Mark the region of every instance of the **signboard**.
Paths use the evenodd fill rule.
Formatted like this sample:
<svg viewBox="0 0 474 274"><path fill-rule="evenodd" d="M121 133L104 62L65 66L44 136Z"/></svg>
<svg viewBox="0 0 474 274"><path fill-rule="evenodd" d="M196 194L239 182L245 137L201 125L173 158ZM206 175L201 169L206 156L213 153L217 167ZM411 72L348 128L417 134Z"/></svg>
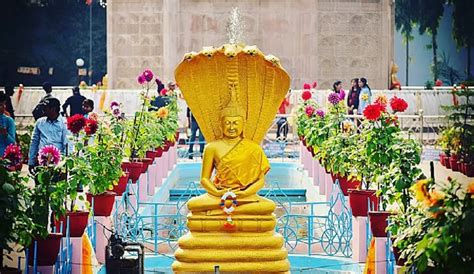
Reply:
<svg viewBox="0 0 474 274"><path fill-rule="evenodd" d="M39 75L40 73L40 68L38 67L18 67L17 72L21 74L26 74Z"/></svg>

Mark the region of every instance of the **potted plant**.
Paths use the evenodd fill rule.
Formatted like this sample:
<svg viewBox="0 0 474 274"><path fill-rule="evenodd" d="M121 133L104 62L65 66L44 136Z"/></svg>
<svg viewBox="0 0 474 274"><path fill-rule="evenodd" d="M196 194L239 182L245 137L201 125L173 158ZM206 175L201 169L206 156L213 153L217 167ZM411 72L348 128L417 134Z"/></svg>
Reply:
<svg viewBox="0 0 474 274"><path fill-rule="evenodd" d="M122 149L119 143L116 143L116 138L111 134L106 133L107 127L101 123L99 130L94 139L94 143L86 147L84 154L94 177L89 183L89 190L87 194L87 200L91 205L94 198L93 206L94 216L110 216L115 200L116 193L111 191L119 182L119 181L123 174L121 167L122 158Z"/></svg>
<svg viewBox="0 0 474 274"><path fill-rule="evenodd" d="M2 255L0 258L0 273L21 273L21 271L4 266L4 256L9 259L13 259L9 255L13 250L10 244L16 243L22 246L28 246L31 240L35 225L28 214L26 205L31 203L32 190L26 186L28 182L27 177L21 176L20 172L10 169L16 165L8 160L0 159L0 198L0 224L0 250L2 250ZM21 161L21 157L18 158L13 161Z"/></svg>
<svg viewBox="0 0 474 274"><path fill-rule="evenodd" d="M405 215L404 228L397 231L394 245L402 249L401 256L405 261L405 267L415 267L418 272L423 273L471 273L474 266L474 247L469 244L474 236L474 229L471 224L474 220L474 182L467 185L462 185L448 177L448 183L436 183L432 180L419 180L412 188L411 194L414 199Z"/></svg>
<svg viewBox="0 0 474 274"><path fill-rule="evenodd" d="M50 206L54 210L53 204L57 203L63 200L62 195L58 196L54 194L57 183L63 178L63 174L58 166L61 160L61 153L54 145L47 145L40 149L38 155L38 161L39 165L35 168L33 176L36 184L32 190L31 201L27 209L27 213L29 217L35 225L32 235L32 241L28 248L29 256L29 265L33 265L34 253L34 245L37 244L37 265L41 266L46 265L53 265L56 261L59 252L62 233L51 233L48 231L49 223L49 212Z"/></svg>

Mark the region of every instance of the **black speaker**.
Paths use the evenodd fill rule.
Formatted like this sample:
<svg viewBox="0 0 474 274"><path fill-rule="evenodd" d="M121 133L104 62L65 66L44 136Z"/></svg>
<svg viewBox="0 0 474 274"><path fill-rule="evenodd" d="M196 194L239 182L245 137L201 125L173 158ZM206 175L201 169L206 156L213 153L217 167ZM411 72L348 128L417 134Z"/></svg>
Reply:
<svg viewBox="0 0 474 274"><path fill-rule="evenodd" d="M139 243L123 242L118 234L113 234L110 239L109 243L106 247L105 252L105 259L106 257L105 265L107 274L144 274L144 246Z"/></svg>

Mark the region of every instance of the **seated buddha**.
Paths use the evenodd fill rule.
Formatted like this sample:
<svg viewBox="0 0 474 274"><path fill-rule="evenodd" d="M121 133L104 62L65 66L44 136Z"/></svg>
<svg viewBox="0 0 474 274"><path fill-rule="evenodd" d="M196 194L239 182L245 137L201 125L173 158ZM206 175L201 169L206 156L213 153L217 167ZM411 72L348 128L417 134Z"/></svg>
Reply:
<svg viewBox="0 0 474 274"><path fill-rule="evenodd" d="M217 49L206 47L201 53L188 53L175 71L175 77L187 103L198 123L208 143L204 150L200 182L206 193L188 200L187 206L190 212L187 217L187 226L190 231L178 240L179 247L175 253L176 260L172 266L174 271L178 273L213 272L217 265L221 272L257 273L287 273L289 266L287 250L283 247L284 241L283 237L275 231L276 222L274 202L256 194L265 185L265 174L270 170L270 164L259 144L264 137L273 120L277 110L289 88L289 76L281 67L277 58L271 55L265 57L255 46L235 45L227 44ZM228 195L232 196L232 200L227 200Z"/></svg>

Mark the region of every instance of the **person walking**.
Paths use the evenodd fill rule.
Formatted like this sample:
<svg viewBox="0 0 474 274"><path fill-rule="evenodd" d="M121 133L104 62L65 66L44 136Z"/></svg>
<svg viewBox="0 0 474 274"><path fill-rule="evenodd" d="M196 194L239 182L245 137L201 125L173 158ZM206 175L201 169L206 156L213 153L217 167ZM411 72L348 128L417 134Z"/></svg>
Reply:
<svg viewBox="0 0 474 274"><path fill-rule="evenodd" d="M66 155L70 143L68 139L69 131L67 128L64 118L60 114L60 101L55 98L50 98L45 100L44 105L44 111L46 116L38 119L35 125L29 150L29 155L28 164L30 173L34 174L34 169L38 164L37 156L40 149L47 145L54 145L64 155Z"/></svg>
<svg viewBox="0 0 474 274"><path fill-rule="evenodd" d="M194 144L196 137L197 131L199 131L199 139L200 151L201 155L202 155L204 148L205 140L203 135L196 120L192 114L188 106L187 110L188 125L188 129L189 127L191 132L189 142L188 157L189 159L193 159L193 150Z"/></svg>
<svg viewBox="0 0 474 274"><path fill-rule="evenodd" d="M86 98L82 95L80 94L80 90L77 86L72 89L73 93L73 95L67 98L65 102L62 106L62 109L65 116L68 117L72 116L76 114L80 114L84 115L85 114L83 110L82 105L84 101ZM68 106L70 110L68 115L67 110Z"/></svg>
<svg viewBox="0 0 474 274"><path fill-rule="evenodd" d="M9 116L13 119L15 119L14 110L11 98L14 94L14 87L12 86L6 86L5 89L5 95L7 96L6 99L7 99L6 104L5 110L7 111Z"/></svg>
<svg viewBox="0 0 474 274"><path fill-rule="evenodd" d="M44 108L45 104L45 101L50 98L53 98L52 94L52 85L48 82L44 82L46 83L43 83L42 87L46 94L40 101L34 109L32 113L35 120L36 121L40 118L46 116Z"/></svg>
<svg viewBox="0 0 474 274"><path fill-rule="evenodd" d="M5 114L6 107L7 103L7 95L3 93L0 93L0 158L3 157L6 147L10 144L15 143L16 131L15 123L13 119Z"/></svg>
<svg viewBox="0 0 474 274"><path fill-rule="evenodd" d="M280 117L277 121L277 128L276 139L278 140L282 140L280 139L286 140L289 129L288 122L286 117ZM288 98L289 97L285 97L279 107L279 114L286 114L287 112L287 108L288 108L290 104ZM283 137L280 136L283 135Z"/></svg>

